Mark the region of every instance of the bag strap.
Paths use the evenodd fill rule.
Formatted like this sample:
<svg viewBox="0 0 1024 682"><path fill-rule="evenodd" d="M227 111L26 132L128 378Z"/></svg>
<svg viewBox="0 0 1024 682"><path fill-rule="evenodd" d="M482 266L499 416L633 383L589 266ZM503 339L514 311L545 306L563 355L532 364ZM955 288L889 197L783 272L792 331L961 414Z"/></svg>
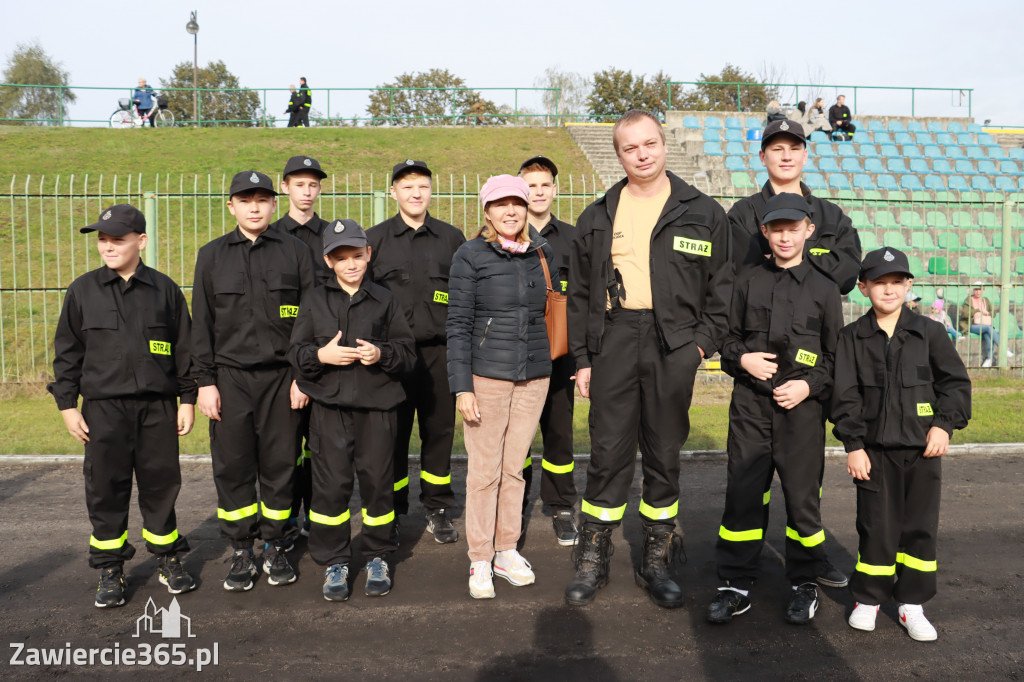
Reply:
<svg viewBox="0 0 1024 682"><path fill-rule="evenodd" d="M541 262L545 277L547 289L549 291L554 291L550 274L549 268L545 257L541 249L538 249L537 252L539 256Z"/></svg>

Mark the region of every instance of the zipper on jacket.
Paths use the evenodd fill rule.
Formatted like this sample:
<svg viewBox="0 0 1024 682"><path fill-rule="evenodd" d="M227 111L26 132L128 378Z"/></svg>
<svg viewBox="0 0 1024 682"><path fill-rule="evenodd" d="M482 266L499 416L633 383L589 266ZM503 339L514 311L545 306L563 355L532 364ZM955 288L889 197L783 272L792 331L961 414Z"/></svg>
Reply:
<svg viewBox="0 0 1024 682"><path fill-rule="evenodd" d="M485 328L483 332L481 340L478 347L481 349L485 340L490 327L494 317L489 317L485 326Z"/></svg>

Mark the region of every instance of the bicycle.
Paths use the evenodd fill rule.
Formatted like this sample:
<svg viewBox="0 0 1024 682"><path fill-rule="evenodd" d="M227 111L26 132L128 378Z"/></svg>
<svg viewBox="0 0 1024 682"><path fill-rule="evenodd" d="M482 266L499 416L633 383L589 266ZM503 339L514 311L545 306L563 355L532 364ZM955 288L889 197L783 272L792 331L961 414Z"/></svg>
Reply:
<svg viewBox="0 0 1024 682"><path fill-rule="evenodd" d="M148 114L140 114L137 103L128 98L118 98L119 109L110 116L109 120L111 128L120 128L143 127L151 117L155 126L164 127L170 127L174 125L174 114L167 108L168 104L166 96L155 96L156 106L151 109Z"/></svg>

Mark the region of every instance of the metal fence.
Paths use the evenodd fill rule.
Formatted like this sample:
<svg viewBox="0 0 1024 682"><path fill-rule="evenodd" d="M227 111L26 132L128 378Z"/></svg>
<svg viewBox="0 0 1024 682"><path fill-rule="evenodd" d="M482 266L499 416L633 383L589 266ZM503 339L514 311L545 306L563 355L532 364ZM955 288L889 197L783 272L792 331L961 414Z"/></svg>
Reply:
<svg viewBox="0 0 1024 682"><path fill-rule="evenodd" d="M150 239L145 261L176 279L190 300L195 254L200 246L235 227L226 207L228 176L162 174L40 177L14 176L0 186L0 230L8 247L0 250L0 383L32 383L49 378L53 356L52 339L65 289L74 278L100 265L93 235L81 235L77 229L94 221L107 205L130 202L147 211ZM1024 308L1024 218L1018 205L1004 196L936 196L929 194L909 198L903 193L868 198L854 193L834 198L854 220L866 250L882 244L908 249L916 275L914 290L922 296L923 313L940 292L949 306L963 305L974 281L983 281L986 294L998 309L994 326L1001 337L1000 351L1011 350L1015 355L997 361L1022 373L1021 325ZM366 176L333 175L324 180L317 211L324 218L349 217L368 227L393 214L398 209L387 191L389 175L383 172ZM432 215L463 228L472 237L483 221L477 193L485 177L435 176ZM554 214L572 222L604 189L593 177L562 176ZM970 366L982 364L980 337L969 334L956 345ZM866 310L867 301L855 290L845 301L844 310L848 321ZM738 198L730 188L700 186L727 207ZM286 198L278 204L278 218L288 210ZM956 309L949 311L955 322Z"/></svg>

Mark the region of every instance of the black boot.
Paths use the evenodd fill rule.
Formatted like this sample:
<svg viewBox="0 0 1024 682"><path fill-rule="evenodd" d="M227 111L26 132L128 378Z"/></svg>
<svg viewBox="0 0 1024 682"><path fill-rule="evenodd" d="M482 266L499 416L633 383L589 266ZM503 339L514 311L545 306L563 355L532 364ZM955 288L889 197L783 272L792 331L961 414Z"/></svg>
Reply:
<svg viewBox="0 0 1024 682"><path fill-rule="evenodd" d="M682 606L683 600L681 589L675 581L671 579L668 570L668 564L671 558L674 535L672 527L664 524L643 524L644 537L640 570L635 573L636 584L648 591L651 598L657 605L667 608L676 608Z"/></svg>
<svg viewBox="0 0 1024 682"><path fill-rule="evenodd" d="M597 590L608 583L609 575L609 563L613 550L611 539L612 527L597 524L585 523L579 535L579 541L573 551L573 559L576 569L576 575L566 588L565 593L566 602L571 605L586 605L594 600Z"/></svg>

